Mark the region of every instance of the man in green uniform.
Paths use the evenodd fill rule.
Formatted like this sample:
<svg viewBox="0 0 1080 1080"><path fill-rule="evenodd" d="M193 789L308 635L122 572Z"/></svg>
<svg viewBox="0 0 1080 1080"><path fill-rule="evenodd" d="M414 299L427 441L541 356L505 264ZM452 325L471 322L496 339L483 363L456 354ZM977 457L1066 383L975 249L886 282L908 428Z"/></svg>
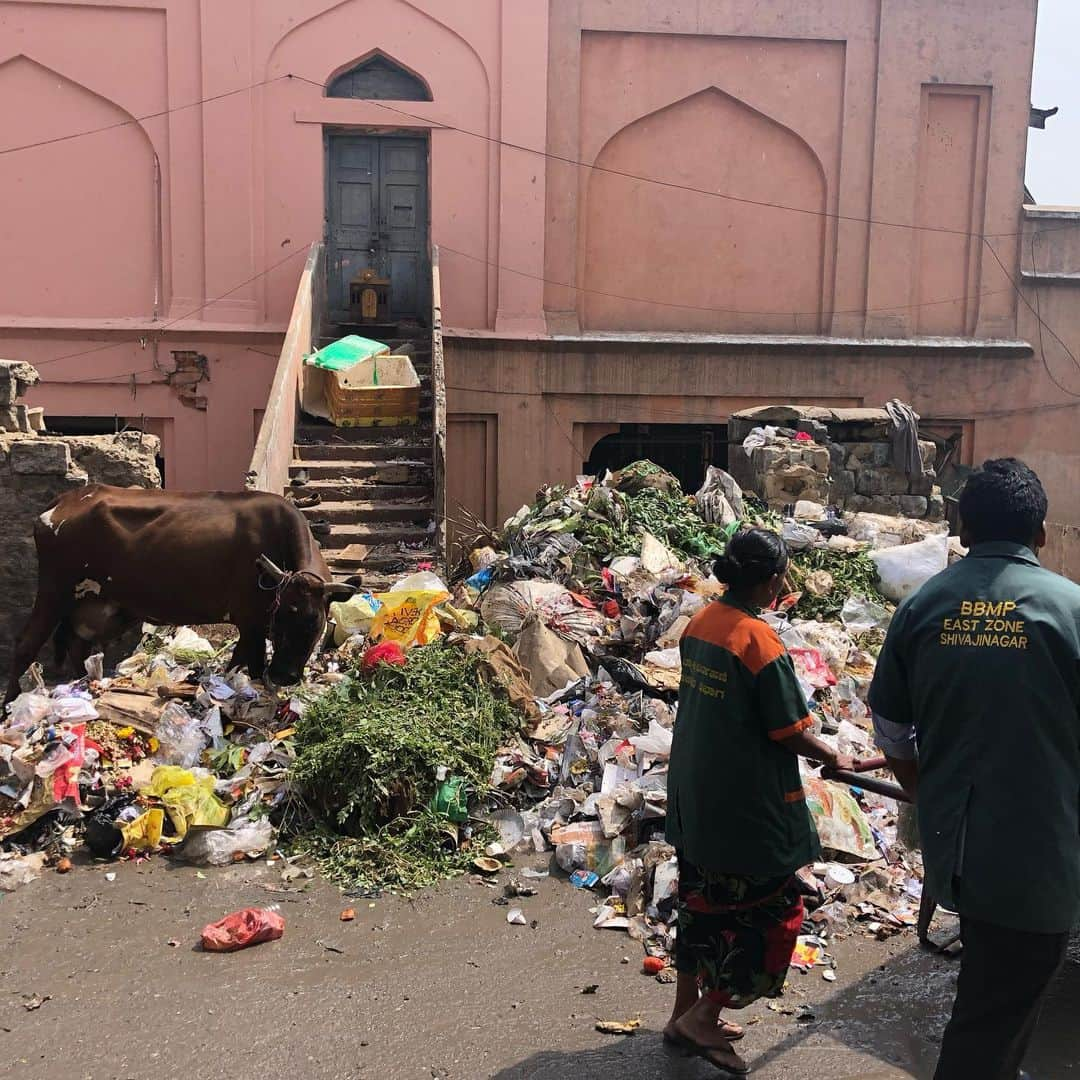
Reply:
<svg viewBox="0 0 1080 1080"><path fill-rule="evenodd" d="M945 1033L935 1080L1015 1080L1034 1030L1045 991L1063 963L1069 933L1080 908L1080 587L1040 567L1036 553L1045 543L1046 495L1036 474L1018 460L989 460L969 478L960 498L961 539L970 555L929 581L899 607L890 628L869 696L878 741L898 779L917 800L928 891L960 916L964 950L953 1015Z"/></svg>

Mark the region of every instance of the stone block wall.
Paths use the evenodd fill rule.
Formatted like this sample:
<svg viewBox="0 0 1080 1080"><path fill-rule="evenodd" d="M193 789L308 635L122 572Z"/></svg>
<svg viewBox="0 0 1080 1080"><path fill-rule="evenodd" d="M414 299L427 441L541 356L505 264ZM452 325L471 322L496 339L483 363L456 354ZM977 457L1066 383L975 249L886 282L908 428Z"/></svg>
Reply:
<svg viewBox="0 0 1080 1080"><path fill-rule="evenodd" d="M40 414L40 410L26 410L15 398L38 380L36 371L27 364L0 360L0 426L8 430L0 433L0 674L6 679L13 641L29 613L36 592L37 562L33 534L35 520L64 492L93 483L146 487L161 486L155 459L159 449L158 438L129 432L116 436L58 437L36 435L31 414Z"/></svg>
<svg viewBox="0 0 1080 1080"><path fill-rule="evenodd" d="M944 517L944 501L933 470L937 447L931 440L919 440L924 472L909 476L905 469L896 465L891 437L893 424L885 409L832 409L787 405L762 407L735 413L729 422L729 470L744 489L755 492L771 506L779 509L806 499L847 510L938 521ZM778 432L747 455L742 443L753 430L773 426Z"/></svg>

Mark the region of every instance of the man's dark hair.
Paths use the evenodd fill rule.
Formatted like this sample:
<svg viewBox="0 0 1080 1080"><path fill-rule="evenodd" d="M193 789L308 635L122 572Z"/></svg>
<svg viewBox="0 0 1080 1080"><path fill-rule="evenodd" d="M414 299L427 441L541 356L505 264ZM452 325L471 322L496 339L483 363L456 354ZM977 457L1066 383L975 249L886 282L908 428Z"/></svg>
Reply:
<svg viewBox="0 0 1080 1080"><path fill-rule="evenodd" d="M1044 488L1035 472L1016 458L989 459L967 479L959 499L959 514L964 529L971 543L1006 541L1026 545L1031 544L1045 520L1048 504Z"/></svg>

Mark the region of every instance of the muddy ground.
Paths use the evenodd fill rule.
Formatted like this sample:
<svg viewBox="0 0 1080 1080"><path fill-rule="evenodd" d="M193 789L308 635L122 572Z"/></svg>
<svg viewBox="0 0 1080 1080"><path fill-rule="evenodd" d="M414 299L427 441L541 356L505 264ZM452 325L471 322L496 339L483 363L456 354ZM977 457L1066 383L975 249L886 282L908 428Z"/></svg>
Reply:
<svg viewBox="0 0 1080 1080"><path fill-rule="evenodd" d="M344 899L338 889L316 878L301 891L281 892L280 872L260 862L219 869L174 868L161 858L143 864L85 865L64 876L52 872L0 901L0 1074L21 1080L60 1076L92 1080L203 1080L244 1077L364 1080L495 1078L502 1080L704 1079L719 1074L703 1063L672 1055L659 1039L675 989L640 974L641 948L619 932L593 930L587 910L595 899L554 878L539 882L539 895L519 902L534 926L512 926L488 889L460 879L414 899ZM802 1022L758 1004L739 1017L749 1028L743 1046L761 1080L929 1077L954 985L955 963L920 953L909 936L879 944L856 935L837 946L838 981L793 972L783 1006L812 1005L815 1019ZM1080 965L1072 964L1056 987L1029 1062L1036 1078L1080 1076L1076 1015L1080 1000ZM239 907L280 903L287 927L284 939L227 956L197 950L200 927ZM641 1032L630 1038L599 1035L595 1021L641 1017ZM344 906L357 909L354 923L338 920ZM32 995L49 1000L29 1011Z"/></svg>

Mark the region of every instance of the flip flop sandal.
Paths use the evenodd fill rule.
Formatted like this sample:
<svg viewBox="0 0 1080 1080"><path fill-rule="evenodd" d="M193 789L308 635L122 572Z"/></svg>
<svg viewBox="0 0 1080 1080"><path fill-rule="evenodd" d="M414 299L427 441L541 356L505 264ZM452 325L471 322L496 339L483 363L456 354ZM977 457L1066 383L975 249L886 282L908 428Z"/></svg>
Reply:
<svg viewBox="0 0 1080 1080"><path fill-rule="evenodd" d="M330 533L331 527L330 522L323 520L309 522L309 527L312 534L317 538L327 537Z"/></svg>
<svg viewBox="0 0 1080 1080"><path fill-rule="evenodd" d="M322 502L321 495L316 492L309 494L293 494L291 491L287 497L290 502L299 509L311 508L317 506Z"/></svg>
<svg viewBox="0 0 1080 1080"><path fill-rule="evenodd" d="M677 1034L673 1034L665 1029L662 1034L663 1040L668 1046L675 1048L680 1048L688 1051L695 1045L685 1037ZM745 1036L745 1031L741 1030L736 1033L722 1036L729 1042L734 1043L742 1040Z"/></svg>

